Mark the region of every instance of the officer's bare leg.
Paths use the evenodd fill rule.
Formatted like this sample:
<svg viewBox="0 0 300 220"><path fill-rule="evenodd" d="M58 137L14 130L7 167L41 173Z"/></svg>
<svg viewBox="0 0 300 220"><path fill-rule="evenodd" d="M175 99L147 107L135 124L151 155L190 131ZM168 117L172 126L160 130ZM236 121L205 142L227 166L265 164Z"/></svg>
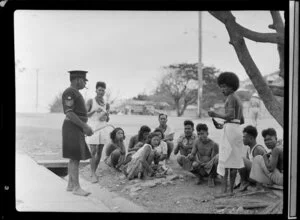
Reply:
<svg viewBox="0 0 300 220"><path fill-rule="evenodd" d="M71 165L71 159L68 164L68 185L66 190L69 191L73 191L74 185L72 180Z"/></svg>
<svg viewBox="0 0 300 220"><path fill-rule="evenodd" d="M71 175L74 186L73 189L73 194L82 196L86 196L90 194L90 193L84 190L80 187L79 180L79 160L70 160L71 170Z"/></svg>

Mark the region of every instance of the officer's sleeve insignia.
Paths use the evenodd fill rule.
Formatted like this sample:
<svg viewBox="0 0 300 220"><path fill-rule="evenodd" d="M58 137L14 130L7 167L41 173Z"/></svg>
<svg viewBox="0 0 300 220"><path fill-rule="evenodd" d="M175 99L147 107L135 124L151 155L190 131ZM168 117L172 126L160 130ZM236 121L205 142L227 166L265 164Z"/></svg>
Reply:
<svg viewBox="0 0 300 220"><path fill-rule="evenodd" d="M71 96L68 96L65 100L65 105L69 107L72 107L74 103L74 101Z"/></svg>

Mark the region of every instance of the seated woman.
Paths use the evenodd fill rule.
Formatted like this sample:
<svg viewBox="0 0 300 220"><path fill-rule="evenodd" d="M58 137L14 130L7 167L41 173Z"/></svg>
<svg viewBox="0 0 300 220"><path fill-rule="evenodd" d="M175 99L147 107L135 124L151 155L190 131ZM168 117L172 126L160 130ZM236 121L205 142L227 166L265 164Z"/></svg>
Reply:
<svg viewBox="0 0 300 220"><path fill-rule="evenodd" d="M123 128L117 127L110 133L111 142L107 145L106 150L106 158L104 159L105 163L109 166L117 169L118 170L123 163L125 159L126 149L125 151L124 141L125 137Z"/></svg>
<svg viewBox="0 0 300 220"><path fill-rule="evenodd" d="M145 125L141 126L138 132L138 134L131 137L129 142L128 149L128 153L126 157L124 164L128 163L131 159L132 155L136 152L144 145L147 140L147 138L149 134L151 131L150 127L146 126L148 125Z"/></svg>
<svg viewBox="0 0 300 220"><path fill-rule="evenodd" d="M151 167L151 164L153 161L155 153L155 147L159 146L160 138L159 133L154 132L149 134L147 141L139 150L132 155L132 158L130 162L126 164L122 170L128 179L129 180L136 178L142 179L143 177L147 176L151 176L153 175L153 171Z"/></svg>

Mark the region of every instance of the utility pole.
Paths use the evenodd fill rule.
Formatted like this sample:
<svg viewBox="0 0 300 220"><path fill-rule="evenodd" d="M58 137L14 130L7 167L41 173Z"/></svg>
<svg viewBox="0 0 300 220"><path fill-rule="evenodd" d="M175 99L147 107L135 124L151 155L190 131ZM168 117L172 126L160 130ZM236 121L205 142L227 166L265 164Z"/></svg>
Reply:
<svg viewBox="0 0 300 220"><path fill-rule="evenodd" d="M39 69L36 69L36 112L38 112L38 88L39 90L38 85L38 77Z"/></svg>
<svg viewBox="0 0 300 220"><path fill-rule="evenodd" d="M202 17L201 11L199 11L199 19L198 23L199 27L198 26L199 30L199 49L198 54L199 52L198 59L198 94L198 117L201 118L201 114L202 102L201 104L202 98L203 85L202 76L202 20L201 15Z"/></svg>

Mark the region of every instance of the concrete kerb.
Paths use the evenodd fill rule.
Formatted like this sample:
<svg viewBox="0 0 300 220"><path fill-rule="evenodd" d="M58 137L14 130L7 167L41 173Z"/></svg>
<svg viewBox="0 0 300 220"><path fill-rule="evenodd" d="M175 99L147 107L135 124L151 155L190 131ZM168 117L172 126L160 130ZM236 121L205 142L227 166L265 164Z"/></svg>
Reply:
<svg viewBox="0 0 300 220"><path fill-rule="evenodd" d="M74 195L70 192L66 192L66 181L44 167L39 165L31 158L28 155L16 153L16 194L16 210L22 212L22 211L53 212L115 212L100 201L95 202L88 197L82 197Z"/></svg>
<svg viewBox="0 0 300 220"><path fill-rule="evenodd" d="M83 188L91 193L89 196L85 197L76 196L71 193L66 191L67 181L66 183L67 177L63 178L56 175L45 167L37 164L34 160L27 155L18 153L16 153L16 207L17 211L39 211L62 212L147 212L145 209L117 195L116 193L110 192L106 189L102 188L99 184L93 184L80 177L80 183Z"/></svg>

